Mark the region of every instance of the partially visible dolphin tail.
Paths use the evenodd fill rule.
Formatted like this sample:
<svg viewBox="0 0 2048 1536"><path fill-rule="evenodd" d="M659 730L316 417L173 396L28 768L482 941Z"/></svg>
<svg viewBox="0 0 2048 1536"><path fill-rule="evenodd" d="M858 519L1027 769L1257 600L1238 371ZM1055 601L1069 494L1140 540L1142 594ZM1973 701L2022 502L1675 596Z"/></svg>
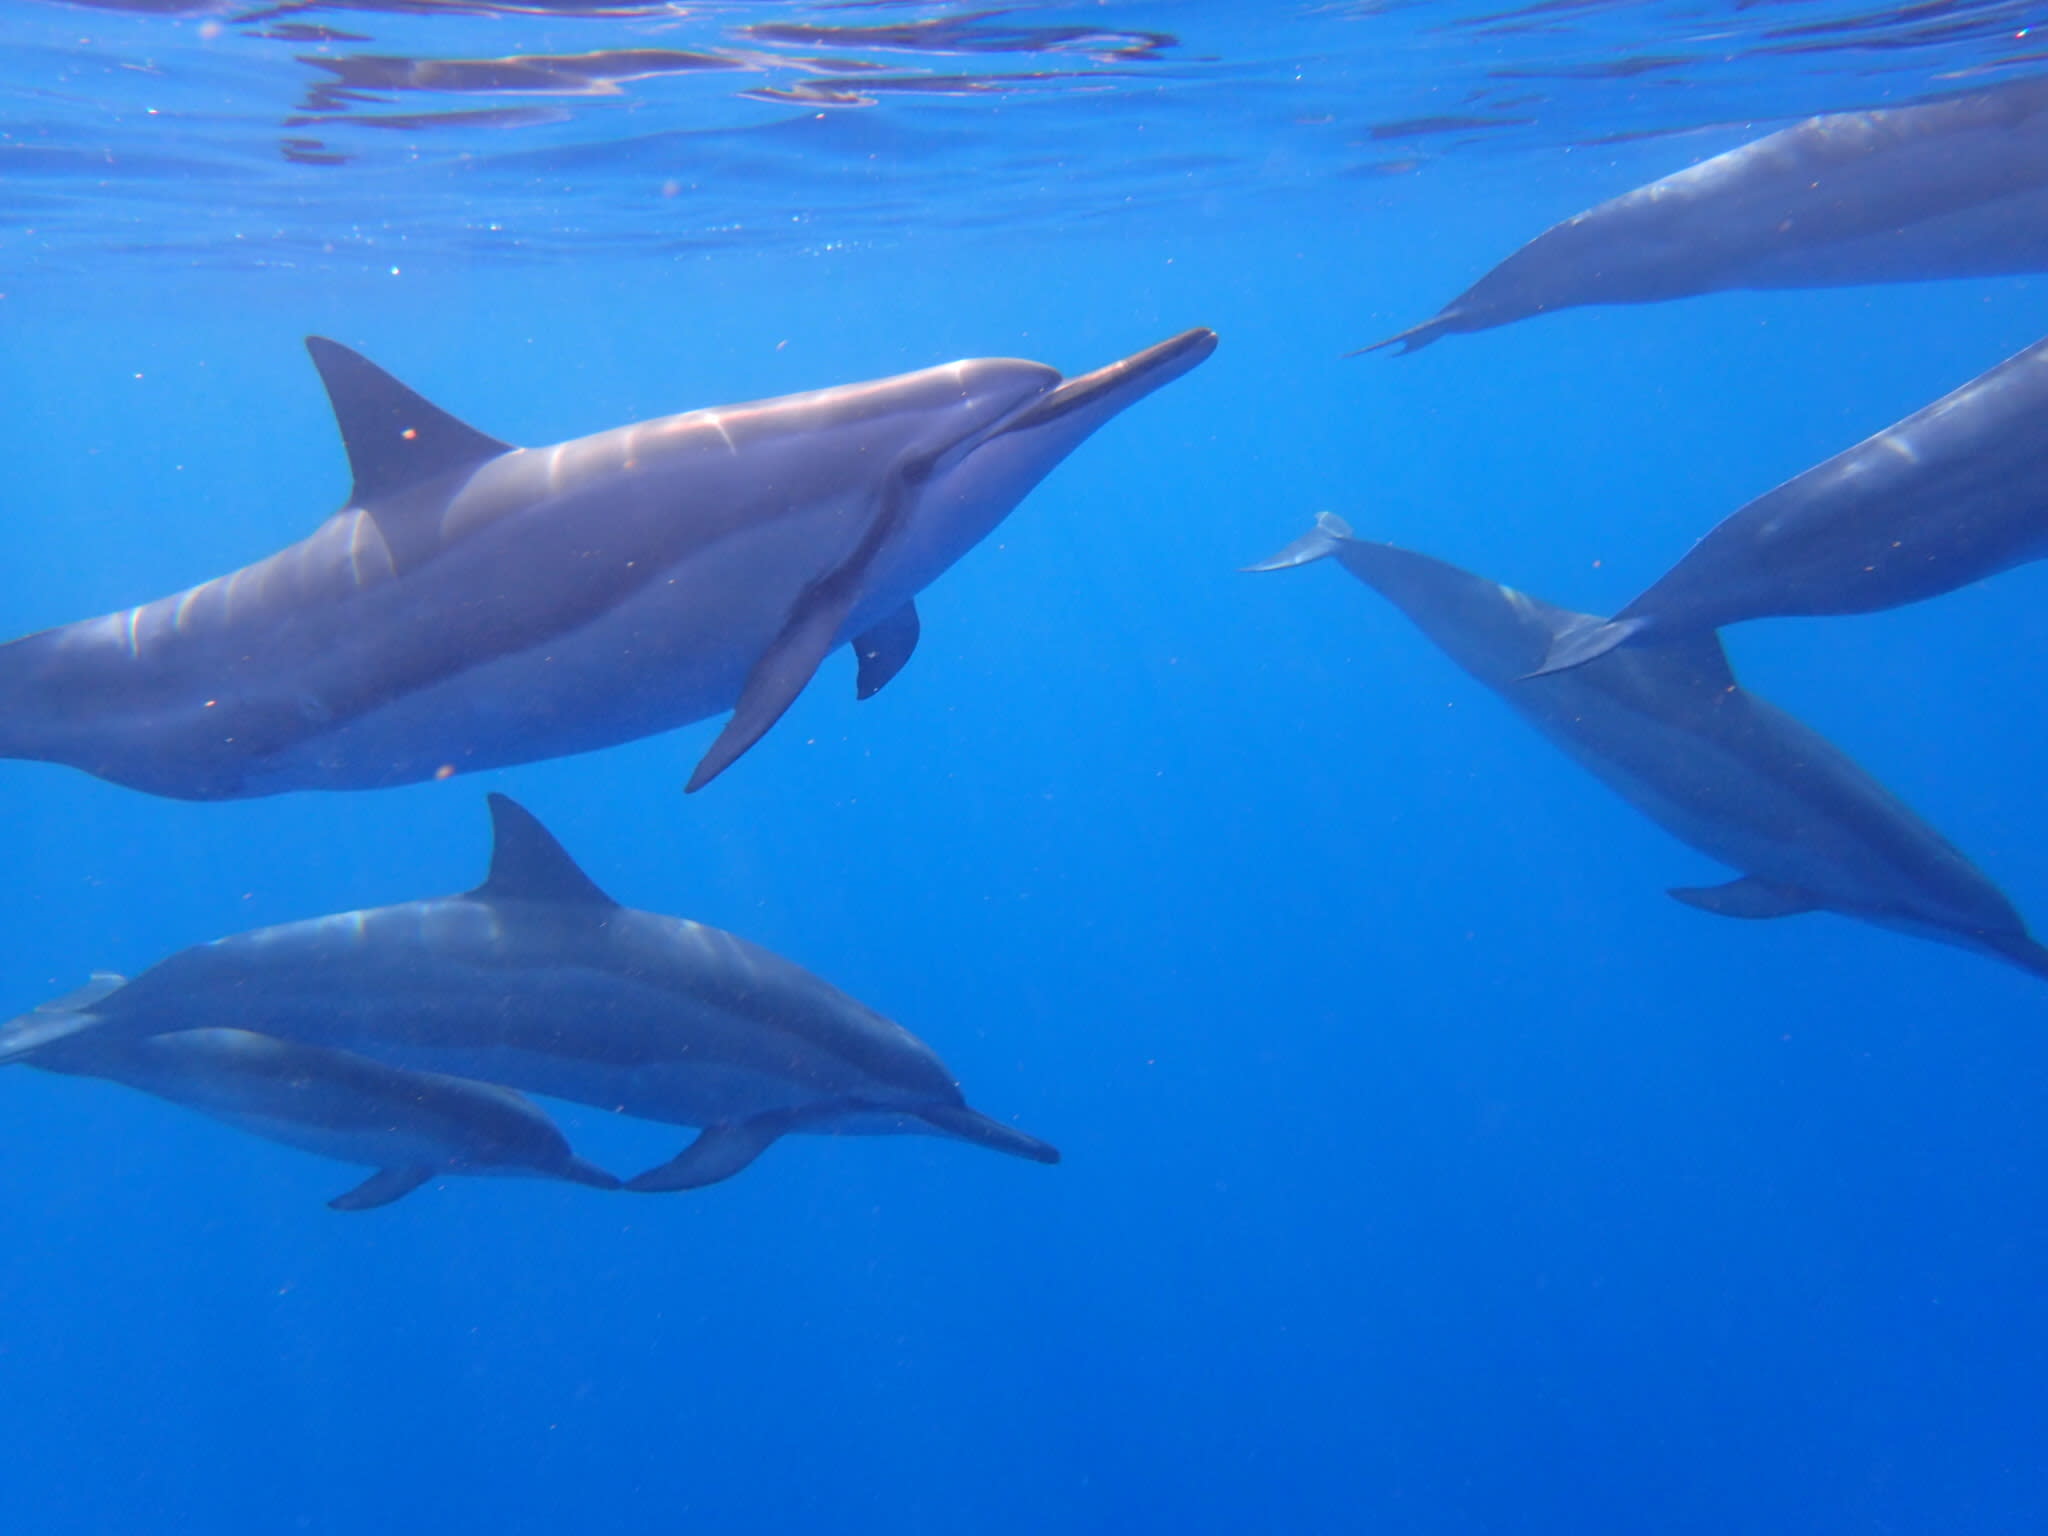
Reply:
<svg viewBox="0 0 2048 1536"><path fill-rule="evenodd" d="M1267 572L1300 566L1329 556L1337 552L1342 543L1353 539L1353 532L1349 524L1335 514L1325 511L1317 514L1315 527L1264 561L1241 568L1244 572Z"/></svg>
<svg viewBox="0 0 2048 1536"><path fill-rule="evenodd" d="M2001 937L1991 941L1989 946L1995 954L2019 968L2044 979L2048 979L2048 947L2026 935L2014 937Z"/></svg>
<svg viewBox="0 0 2048 1536"><path fill-rule="evenodd" d="M1456 323L1459 317L1457 310L1447 310L1384 339L1347 352L1342 356L1349 358L1363 355L1397 345L1402 349L1395 355L1404 356L1420 350L1442 335L1461 327Z"/></svg>
<svg viewBox="0 0 2048 1536"><path fill-rule="evenodd" d="M603 1190L619 1190L622 1186L622 1181L607 1171L577 1156L571 1156L556 1172L556 1176L567 1181Z"/></svg>
<svg viewBox="0 0 2048 1536"><path fill-rule="evenodd" d="M1580 667L1609 653L1649 627L1649 620L1641 617L1587 623L1564 629L1554 636L1542 666L1522 676L1522 681L1543 677Z"/></svg>
<svg viewBox="0 0 2048 1536"><path fill-rule="evenodd" d="M96 973L86 985L0 1025L0 1063L16 1060L40 1047L95 1027L92 1009L126 984L126 978L112 973Z"/></svg>

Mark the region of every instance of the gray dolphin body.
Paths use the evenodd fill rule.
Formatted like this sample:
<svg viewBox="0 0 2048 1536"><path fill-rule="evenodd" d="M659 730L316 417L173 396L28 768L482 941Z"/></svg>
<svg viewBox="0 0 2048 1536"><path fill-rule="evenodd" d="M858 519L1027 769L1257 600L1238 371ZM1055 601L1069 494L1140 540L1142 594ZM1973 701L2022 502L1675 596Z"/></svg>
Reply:
<svg viewBox="0 0 2048 1536"><path fill-rule="evenodd" d="M389 1204L438 1174L500 1174L555 1178L614 1190L620 1181L574 1155L554 1121L516 1093L491 1085L391 1067L349 1053L288 1042L240 1029L211 1027L137 1037L88 1026L23 1057L26 1064L52 1072L109 1080L177 1104L261 1137L344 1162L378 1168L366 1182L329 1202L334 1210L363 1210ZM31 1019L116 1017L123 1011L110 1001L122 982L105 976L80 993L44 1006Z"/></svg>
<svg viewBox="0 0 2048 1536"><path fill-rule="evenodd" d="M1736 683L1717 638L1710 633L1668 646L1623 649L1569 673L1523 681L1558 635L1599 620L1559 609L1437 560L1389 545L1354 540L1343 522L1324 513L1316 529L1253 570L1280 569L1334 556L1356 577L1388 598L1470 675L1495 692L1584 767L1674 836L1742 874L1727 885L1670 892L1686 904L1731 917L1770 918L1823 909L1996 956L2048 978L2048 955L1998 888L1959 851L1829 741Z"/></svg>
<svg viewBox="0 0 2048 1536"><path fill-rule="evenodd" d="M1672 569L1605 624L1591 624L1563 635L1538 672L1552 672L1583 664L1632 639L1650 642L1762 617L1838 615L1878 611L1929 598L2048 555L2048 340L2036 344L1922 410L1748 503L1715 527Z"/></svg>
<svg viewBox="0 0 2048 1536"><path fill-rule="evenodd" d="M0 755L62 762L136 789L189 799L237 798L300 789L371 788L603 747L735 710L689 783L701 787L771 727L837 645L855 648L861 697L879 690L907 661L919 633L913 597L981 539L1072 449L1123 408L1199 363L1214 349L1214 333L1199 329L1072 380L1037 362L978 358L871 383L668 417L540 449L515 449L456 420L346 348L315 337L308 344L335 410L356 483L348 505L305 540L238 572L133 609L52 629L0 646Z"/></svg>
<svg viewBox="0 0 2048 1536"><path fill-rule="evenodd" d="M1411 352L1446 334L1482 330L1569 306L1652 302L1729 289L1805 288L2004 275L2048 270L2048 80L2026 80L1906 107L1816 116L1612 199L1554 226L1504 260L1430 319L1364 350L1398 345Z"/></svg>
<svg viewBox="0 0 2048 1536"><path fill-rule="evenodd" d="M395 1066L510 1086L650 1119L705 1128L679 1158L629 1183L636 1190L690 1189L731 1176L787 1132L942 1134L1043 1163L1059 1160L1053 1147L970 1110L942 1061L915 1036L807 971L739 937L696 923L622 907L600 892L534 818L504 796L490 796L496 841L489 878L470 893L256 930L178 952L97 1002L35 1011L0 1027L0 1061L82 1032L117 1040L201 1027L226 1016L260 1022L265 1033L288 1041L359 1054Z"/></svg>

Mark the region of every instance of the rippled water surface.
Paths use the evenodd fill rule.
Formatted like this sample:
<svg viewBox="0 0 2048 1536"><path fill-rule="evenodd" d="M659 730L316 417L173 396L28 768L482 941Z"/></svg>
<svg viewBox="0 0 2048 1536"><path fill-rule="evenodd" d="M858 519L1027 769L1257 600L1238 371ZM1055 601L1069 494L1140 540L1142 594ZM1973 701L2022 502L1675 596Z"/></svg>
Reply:
<svg viewBox="0 0 2048 1536"><path fill-rule="evenodd" d="M1138 218L1217 198L1313 201L1349 178L1415 175L1442 161L1720 128L1897 101L2009 73L2041 57L2026 6L1977 0L1880 10L1813 0L1729 4L1572 0L1499 7L1452 3L939 5L451 3L208 5L12 4L0 56L0 171L14 190L0 211L6 246L25 258L108 247L225 262L355 260L427 245L512 256L885 240L901 222L1033 228Z"/></svg>

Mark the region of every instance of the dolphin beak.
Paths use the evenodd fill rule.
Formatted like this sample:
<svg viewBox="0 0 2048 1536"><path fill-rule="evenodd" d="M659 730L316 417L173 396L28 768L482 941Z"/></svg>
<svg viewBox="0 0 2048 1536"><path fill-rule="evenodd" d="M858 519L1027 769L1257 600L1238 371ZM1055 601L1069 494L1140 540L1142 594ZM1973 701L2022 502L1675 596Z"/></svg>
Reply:
<svg viewBox="0 0 2048 1536"><path fill-rule="evenodd" d="M1093 411L1098 422L1120 412L1139 399L1188 372L1216 350L1217 334L1206 328L1194 328L1107 366L1061 382L1001 425L1003 433L1033 429L1082 411Z"/></svg>

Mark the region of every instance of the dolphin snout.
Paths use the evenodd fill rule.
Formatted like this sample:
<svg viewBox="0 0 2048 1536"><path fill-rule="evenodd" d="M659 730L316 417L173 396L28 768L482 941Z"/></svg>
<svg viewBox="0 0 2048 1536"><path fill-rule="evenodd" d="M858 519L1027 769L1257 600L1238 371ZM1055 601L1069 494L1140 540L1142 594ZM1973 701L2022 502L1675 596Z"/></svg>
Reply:
<svg viewBox="0 0 2048 1536"><path fill-rule="evenodd" d="M1021 411L1003 427L1008 432L1038 427L1088 407L1104 406L1103 416L1113 415L1144 396L1185 374L1213 353L1218 341L1216 332L1198 326L1112 364L1066 380Z"/></svg>

